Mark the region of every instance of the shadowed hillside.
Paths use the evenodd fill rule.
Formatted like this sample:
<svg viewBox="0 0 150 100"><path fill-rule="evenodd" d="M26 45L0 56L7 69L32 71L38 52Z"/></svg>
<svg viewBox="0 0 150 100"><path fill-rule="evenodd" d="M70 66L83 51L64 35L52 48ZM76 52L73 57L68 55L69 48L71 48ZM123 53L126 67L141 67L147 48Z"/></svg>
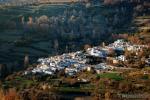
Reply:
<svg viewBox="0 0 150 100"><path fill-rule="evenodd" d="M113 41L112 35L117 34L127 33L129 34L133 33L138 32L139 25L136 24L136 18L139 16L149 16L149 11L148 7L150 2L141 0L137 2L133 0L125 1L119 1L115 2L112 0L100 1L94 0L96 1L89 1L89 3L62 4L56 5L48 4L34 5L26 6L18 7L20 6L12 7L7 7L0 10L0 57L0 64L7 64L9 67L16 66L16 67L22 65L25 55L29 55L30 63L35 62L37 58L42 57L46 57L52 55L61 54L65 52L70 52L74 51L81 50L85 44L100 45L102 41L108 43Z"/></svg>

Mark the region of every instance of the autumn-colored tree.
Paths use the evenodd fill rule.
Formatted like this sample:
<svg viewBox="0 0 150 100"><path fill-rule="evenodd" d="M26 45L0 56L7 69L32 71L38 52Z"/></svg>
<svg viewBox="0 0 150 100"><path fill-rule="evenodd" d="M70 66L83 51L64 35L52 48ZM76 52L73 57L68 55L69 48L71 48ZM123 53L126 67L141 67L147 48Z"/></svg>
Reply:
<svg viewBox="0 0 150 100"><path fill-rule="evenodd" d="M132 84L131 84L127 82L120 82L119 85L119 90L122 92L127 92L127 93L131 91L132 89Z"/></svg>
<svg viewBox="0 0 150 100"><path fill-rule="evenodd" d="M150 54L150 48L141 48L143 49L139 51L138 54L139 58L146 57L144 58L148 58Z"/></svg>
<svg viewBox="0 0 150 100"><path fill-rule="evenodd" d="M100 81L97 81L95 85L96 85L96 87L93 92L94 96L94 100L100 100L100 93L99 89L100 85Z"/></svg>
<svg viewBox="0 0 150 100"><path fill-rule="evenodd" d="M111 95L110 91L106 91L105 94L105 100L111 100Z"/></svg>
<svg viewBox="0 0 150 100"><path fill-rule="evenodd" d="M140 40L138 36L131 36L127 39L133 43L137 44L141 44L142 41Z"/></svg>
<svg viewBox="0 0 150 100"><path fill-rule="evenodd" d="M136 79L134 78L140 78L143 74L143 72L141 71L132 71L134 72L130 72L128 75L128 77Z"/></svg>
<svg viewBox="0 0 150 100"><path fill-rule="evenodd" d="M114 4L119 2L120 1L122 0L104 0L104 4Z"/></svg>
<svg viewBox="0 0 150 100"><path fill-rule="evenodd" d="M139 62L139 68L144 68L146 63L145 60L146 60L145 57L142 57Z"/></svg>
<svg viewBox="0 0 150 100"><path fill-rule="evenodd" d="M0 91L0 100L5 100L4 97L5 97L4 92L1 88Z"/></svg>
<svg viewBox="0 0 150 100"><path fill-rule="evenodd" d="M76 79L71 79L70 81L70 85L73 85L78 82L77 81Z"/></svg>
<svg viewBox="0 0 150 100"><path fill-rule="evenodd" d="M104 0L104 4L111 4L113 0Z"/></svg>
<svg viewBox="0 0 150 100"><path fill-rule="evenodd" d="M14 88L10 88L6 93L4 98L6 98L3 100L21 100L21 99L18 94L16 90Z"/></svg>

